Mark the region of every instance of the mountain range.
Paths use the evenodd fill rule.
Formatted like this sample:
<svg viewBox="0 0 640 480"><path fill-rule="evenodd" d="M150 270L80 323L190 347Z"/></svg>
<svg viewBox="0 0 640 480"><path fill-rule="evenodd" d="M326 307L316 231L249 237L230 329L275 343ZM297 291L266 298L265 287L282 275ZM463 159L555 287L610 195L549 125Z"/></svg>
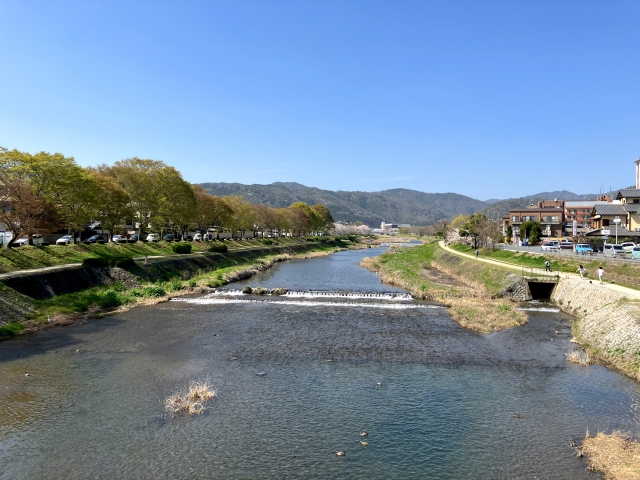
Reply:
<svg viewBox="0 0 640 480"><path fill-rule="evenodd" d="M200 184L208 193L218 196L237 195L254 204L263 204L276 208L286 207L299 201L312 205L320 203L328 207L336 221L361 222L372 227L378 227L381 222L421 225L427 225L452 218L459 214L468 215L481 211L490 218L498 218L507 214L510 208L522 208L541 199L584 200L596 199L597 194L588 194L580 195L566 191L544 192L524 197L501 200L495 199L484 201L455 193L428 193L407 189L393 189L376 192L348 191L329 191L292 182L276 182L268 185L255 184L249 185L237 183L204 183Z"/></svg>

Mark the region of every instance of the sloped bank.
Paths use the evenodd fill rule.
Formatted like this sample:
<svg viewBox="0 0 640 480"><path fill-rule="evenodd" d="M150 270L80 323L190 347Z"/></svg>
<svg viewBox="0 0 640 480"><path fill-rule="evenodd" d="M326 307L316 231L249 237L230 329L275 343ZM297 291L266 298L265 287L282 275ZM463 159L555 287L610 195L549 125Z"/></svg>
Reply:
<svg viewBox="0 0 640 480"><path fill-rule="evenodd" d="M454 320L464 327L480 332L487 333L514 327L526 323L527 317L525 313L517 310L514 303L506 299L518 291L521 278L499 268L445 252L436 242L428 245L404 249L393 248L378 257L364 259L361 264L365 268L378 273L382 282L403 287L411 291L414 298L440 302L449 308L449 313Z"/></svg>
<svg viewBox="0 0 640 480"><path fill-rule="evenodd" d="M612 367L635 379L640 381L640 304L635 300L631 300L623 294L583 280L575 279L562 279L555 288L552 299L562 310L576 317L573 327L575 337L588 352L596 356Z"/></svg>
<svg viewBox="0 0 640 480"><path fill-rule="evenodd" d="M123 268L93 268L73 267L58 271L13 275L0 283L0 329L33 317L25 324L31 331L58 325L65 325L102 315L101 311L120 311L136 306L166 301L169 292L172 296L193 293L245 278L268 268L279 262L293 258L305 258L328 254L349 247L358 247L339 241L325 241L238 250L224 253L213 253L179 256L157 259L147 264L138 262ZM52 323L47 323L50 315Z"/></svg>

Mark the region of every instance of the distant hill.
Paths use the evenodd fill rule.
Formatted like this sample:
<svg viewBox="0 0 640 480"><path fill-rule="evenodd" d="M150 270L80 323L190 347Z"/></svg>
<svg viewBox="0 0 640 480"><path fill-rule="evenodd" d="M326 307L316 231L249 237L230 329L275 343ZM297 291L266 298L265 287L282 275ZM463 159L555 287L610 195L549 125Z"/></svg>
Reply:
<svg viewBox="0 0 640 480"><path fill-rule="evenodd" d="M501 200L493 202L486 206L479 211L483 213L489 218L497 219L508 214L510 209L523 208L531 204L537 204L538 201L546 199L550 200L555 199L568 201L591 200L596 200L599 194L577 194L564 190L560 191L542 192L524 197ZM611 196L616 194L617 190L605 194Z"/></svg>
<svg viewBox="0 0 640 480"><path fill-rule="evenodd" d="M467 215L477 212L482 212L490 218L497 219L507 214L509 209L523 208L542 199L559 199L568 201L585 200L595 200L599 194L576 194L565 190L539 193L519 198L480 200L454 193L428 193L405 189L394 189L377 192L347 191L330 191L291 182L276 182L268 185L256 184L248 185L237 183L201 183L202 187L211 194L219 196L239 195L254 204L263 204L276 208L286 207L298 201L302 201L310 205L321 203L329 207L335 220L339 220L355 222L359 221L372 227L378 227L382 221L418 225L429 225L442 220L448 220L460 214ZM607 195L615 196L617 189Z"/></svg>
<svg viewBox="0 0 640 480"><path fill-rule="evenodd" d="M378 227L382 221L389 222L406 223L416 225L428 225L441 220L449 219L459 214L471 214L485 207L485 202L455 193L428 193L405 189L395 189L376 192L346 191L329 191L294 183L277 182L267 185L254 184L248 185L236 183L202 183L202 187L211 194L219 196L232 195L240 195L248 201L255 204L263 204L276 208L286 207L295 202L302 201L310 205L321 203L329 207L335 220L360 221L372 227Z"/></svg>

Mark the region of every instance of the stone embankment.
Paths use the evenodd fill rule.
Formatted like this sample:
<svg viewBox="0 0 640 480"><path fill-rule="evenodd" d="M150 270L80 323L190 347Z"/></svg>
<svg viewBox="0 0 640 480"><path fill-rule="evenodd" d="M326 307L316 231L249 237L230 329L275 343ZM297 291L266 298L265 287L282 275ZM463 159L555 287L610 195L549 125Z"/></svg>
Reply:
<svg viewBox="0 0 640 480"><path fill-rule="evenodd" d="M321 246L316 243L263 247L232 251L224 253L207 253L154 259L149 263L137 262L134 266L123 268L90 268L79 266L39 272L19 273L3 278L0 284L0 326L23 319L36 311L34 300L41 300L64 294L72 293L101 285L110 285L119 282L129 289L141 287L140 282L156 282L178 277L184 280L210 272L233 261L240 265L247 263L247 268L232 272L224 279L229 282L249 277L260 271L270 268L273 264L290 258L294 254L303 254L307 252L312 256L321 252L311 252ZM254 258L274 256L271 260L251 264Z"/></svg>
<svg viewBox="0 0 640 480"><path fill-rule="evenodd" d="M586 349L617 369L640 381L640 305L634 300L630 300L622 293L603 288L600 285L577 279L562 279L553 292L552 299L562 310L576 316L573 333Z"/></svg>

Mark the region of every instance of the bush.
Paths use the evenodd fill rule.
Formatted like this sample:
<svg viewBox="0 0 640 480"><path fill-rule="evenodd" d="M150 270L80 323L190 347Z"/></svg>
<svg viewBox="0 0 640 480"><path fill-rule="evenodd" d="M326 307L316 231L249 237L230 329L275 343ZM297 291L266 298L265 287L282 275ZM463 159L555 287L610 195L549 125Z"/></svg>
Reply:
<svg viewBox="0 0 640 480"><path fill-rule="evenodd" d="M125 297L117 291L112 289L110 289L102 293L99 302L100 307L105 308L114 308L126 303L126 297Z"/></svg>
<svg viewBox="0 0 640 480"><path fill-rule="evenodd" d="M174 253L181 254L187 254L191 253L192 247L192 245L188 243L178 243L172 245L172 249Z"/></svg>
<svg viewBox="0 0 640 480"><path fill-rule="evenodd" d="M188 281L188 287L191 288L195 288L197 285L197 281L193 279L192 279Z"/></svg>
<svg viewBox="0 0 640 480"><path fill-rule="evenodd" d="M252 288L250 286L246 286L242 289L242 293L245 294L251 294L252 292Z"/></svg>
<svg viewBox="0 0 640 480"><path fill-rule="evenodd" d="M215 241L207 250L208 252L219 253L223 253L228 251L228 248L226 244L219 242Z"/></svg>
<svg viewBox="0 0 640 480"><path fill-rule="evenodd" d="M18 322L12 322L0 327L0 338L5 337L10 337L15 335L25 329L24 325Z"/></svg>
<svg viewBox="0 0 640 480"><path fill-rule="evenodd" d="M273 245L273 240L272 240L268 238L264 238L261 240L264 245Z"/></svg>
<svg viewBox="0 0 640 480"><path fill-rule="evenodd" d="M182 290L183 286L183 284L181 280L177 279L173 279L168 283L167 288L168 292L173 292L177 291Z"/></svg>
<svg viewBox="0 0 640 480"><path fill-rule="evenodd" d="M158 286L151 286L147 287L142 288L142 295L147 297L154 298L159 298L165 296L166 294L165 290L162 287Z"/></svg>

